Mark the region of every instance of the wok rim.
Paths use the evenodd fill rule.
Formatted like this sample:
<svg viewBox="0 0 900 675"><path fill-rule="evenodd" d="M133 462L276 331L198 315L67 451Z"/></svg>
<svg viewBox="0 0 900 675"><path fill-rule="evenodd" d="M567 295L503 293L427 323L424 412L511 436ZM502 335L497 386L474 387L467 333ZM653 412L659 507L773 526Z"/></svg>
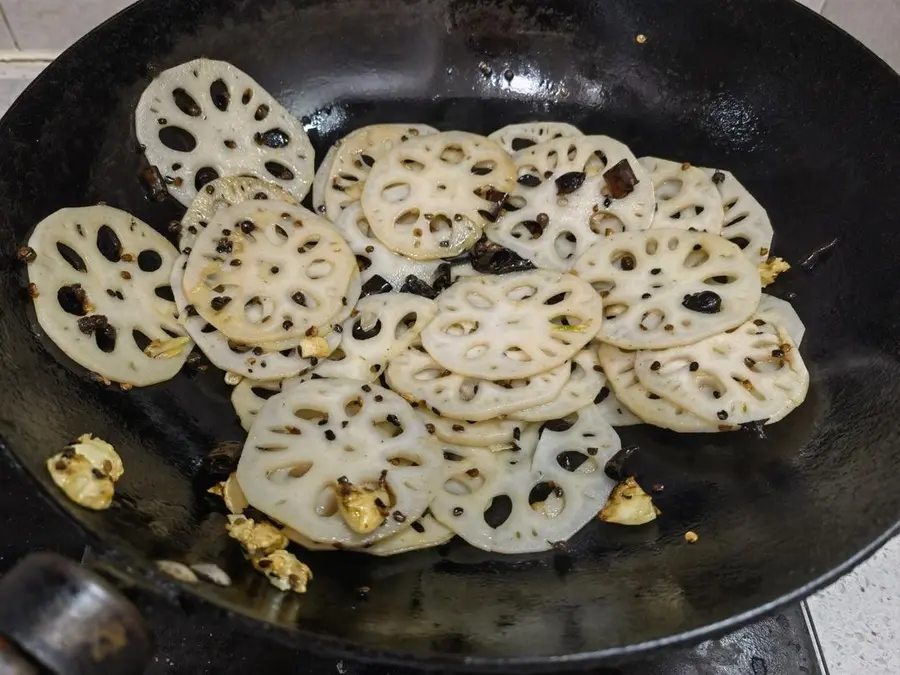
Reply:
<svg viewBox="0 0 900 675"><path fill-rule="evenodd" d="M202 587L178 582L158 570L153 563L130 546L121 547L110 544L102 533L74 515L77 508L42 482L4 437L0 434L0 454L5 454L9 465L33 484L41 498L76 526L87 537L86 546L93 544L104 554L126 566L118 574L140 583L148 594L152 592L172 605L198 604L210 616L226 619L247 632L320 657L342 659L376 665L423 669L428 671L451 668L463 672L493 672L516 668L535 673L565 668L576 671L638 660L670 647L688 647L735 631L792 604L800 602L833 583L870 558L890 540L900 534L900 518L843 562L796 588L754 608L702 626L656 639L599 650L556 655L513 657L460 656L437 652L420 653L378 649L352 640L321 634L296 625L288 626L252 616L241 608L201 592ZM96 26L64 50L33 79L0 118L0 129L10 119L61 60L67 60L98 34L114 28L124 18L150 5L172 0L138 0ZM900 86L900 74L868 47L848 32L797 0L775 0L801 8L813 22L818 22L821 30L832 31L836 39L850 41L867 54L872 70L881 69Z"/></svg>

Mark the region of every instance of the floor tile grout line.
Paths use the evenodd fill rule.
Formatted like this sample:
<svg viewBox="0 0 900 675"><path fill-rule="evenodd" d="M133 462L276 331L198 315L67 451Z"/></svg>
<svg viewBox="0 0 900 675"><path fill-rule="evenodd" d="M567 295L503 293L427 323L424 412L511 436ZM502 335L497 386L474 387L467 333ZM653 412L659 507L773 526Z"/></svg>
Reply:
<svg viewBox="0 0 900 675"><path fill-rule="evenodd" d="M0 16L13 42L13 44L16 49L20 49L20 46L16 37L13 31L11 24L8 19L6 13L5 9L0 1Z"/></svg>
<svg viewBox="0 0 900 675"><path fill-rule="evenodd" d="M805 620L807 630L809 633L812 642L817 663L823 675L831 675L826 661L823 647L816 628L811 608L806 600L801 601L801 610Z"/></svg>
<svg viewBox="0 0 900 675"><path fill-rule="evenodd" d="M55 51L45 50L27 50L23 51L17 50L4 50L0 49L0 63L48 63L54 60L58 57L59 53Z"/></svg>

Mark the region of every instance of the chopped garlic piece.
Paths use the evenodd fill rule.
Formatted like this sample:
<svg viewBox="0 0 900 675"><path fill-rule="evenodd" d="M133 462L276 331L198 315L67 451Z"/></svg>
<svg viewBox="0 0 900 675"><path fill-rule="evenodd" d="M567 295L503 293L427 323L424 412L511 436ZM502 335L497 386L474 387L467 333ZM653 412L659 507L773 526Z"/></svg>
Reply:
<svg viewBox="0 0 900 675"><path fill-rule="evenodd" d="M638 484L632 476L617 484L612 491L607 502L599 513L600 520L623 525L643 525L656 519L660 512L653 503L651 498Z"/></svg>
<svg viewBox="0 0 900 675"><path fill-rule="evenodd" d="M392 499L382 477L377 487L373 488L365 486L361 487L352 484L346 477L340 478L335 486L339 512L349 527L355 532L362 534L369 534L378 528L385 520L389 514Z"/></svg>
<svg viewBox="0 0 900 675"><path fill-rule="evenodd" d="M321 358L327 358L331 352L327 341L324 338L316 336L303 339L299 345L302 358L308 358L312 357Z"/></svg>
<svg viewBox="0 0 900 675"><path fill-rule="evenodd" d="M264 574L272 585L282 591L292 591L296 593L306 593L308 582L312 580L313 575L309 567L300 561L291 553L285 550L277 550L266 556L252 558L252 563L255 568Z"/></svg>
<svg viewBox="0 0 900 675"><path fill-rule="evenodd" d="M183 337L178 337L165 340L153 340L144 350L144 354L154 359L161 358L174 358L182 354L185 348L191 341L189 337L185 336Z"/></svg>
<svg viewBox="0 0 900 675"><path fill-rule="evenodd" d="M99 438L95 438L90 434L84 434L78 438L76 443L72 444L69 448L89 461L93 467L103 472L114 482L118 481L124 473L124 465L120 457L111 444Z"/></svg>
<svg viewBox="0 0 900 675"><path fill-rule="evenodd" d="M762 288L773 283L778 276L791 268L790 264L780 257L769 257L766 261L759 264L758 268L760 275Z"/></svg>
<svg viewBox="0 0 900 675"><path fill-rule="evenodd" d="M97 468L84 456L76 453L71 448L57 454L47 460L47 468L54 482L65 494L72 501L80 506L94 510L104 510L110 507L114 493L114 484L110 477L101 470Z"/></svg>
<svg viewBox="0 0 900 675"><path fill-rule="evenodd" d="M227 587L231 585L232 581L229 575L216 565L211 563L199 563L190 566L190 569L195 573L198 578L223 587Z"/></svg>
<svg viewBox="0 0 900 675"><path fill-rule="evenodd" d="M241 487L238 483L236 473L231 473L227 479L223 484L222 492L222 496L227 509L233 514L241 514L249 505Z"/></svg>
<svg viewBox="0 0 900 675"><path fill-rule="evenodd" d="M253 520L242 515L233 514L228 516L229 522L226 526L229 536L237 540L250 556L257 556L266 555L285 548L288 544L288 539L280 530L270 523L266 522L257 523Z"/></svg>
<svg viewBox="0 0 900 675"><path fill-rule="evenodd" d="M176 579L185 583L198 583L198 578L194 571L185 564L173 561L165 560L157 560L156 565L159 570Z"/></svg>
<svg viewBox="0 0 900 675"><path fill-rule="evenodd" d="M237 386L244 379L241 375L234 373L230 372L226 372L224 378L225 383L230 386Z"/></svg>

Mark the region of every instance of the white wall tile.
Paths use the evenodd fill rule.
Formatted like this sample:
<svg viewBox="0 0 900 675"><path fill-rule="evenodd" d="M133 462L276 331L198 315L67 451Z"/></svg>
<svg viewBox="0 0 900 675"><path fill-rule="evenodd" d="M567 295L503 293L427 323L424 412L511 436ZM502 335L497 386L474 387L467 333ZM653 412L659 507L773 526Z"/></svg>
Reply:
<svg viewBox="0 0 900 675"><path fill-rule="evenodd" d="M896 70L900 71L900 40L897 35L900 30L900 0L826 0L822 14L855 37L877 54Z"/></svg>
<svg viewBox="0 0 900 675"><path fill-rule="evenodd" d="M25 50L62 50L100 23L122 9L131 4L131 0L2 0L2 6L19 48Z"/></svg>
<svg viewBox="0 0 900 675"><path fill-rule="evenodd" d="M797 0L802 4L817 12L820 12L825 4L826 0Z"/></svg>
<svg viewBox="0 0 900 675"><path fill-rule="evenodd" d="M12 103L24 90L34 77L38 75L46 65L45 63L0 63L0 115L4 114Z"/></svg>
<svg viewBox="0 0 900 675"><path fill-rule="evenodd" d="M900 673L900 650L896 647L900 641L900 580L897 573L900 568L900 538L895 538L869 560L825 590L810 598L808 605L822 648L824 659L831 673L838 675L879 675Z"/></svg>

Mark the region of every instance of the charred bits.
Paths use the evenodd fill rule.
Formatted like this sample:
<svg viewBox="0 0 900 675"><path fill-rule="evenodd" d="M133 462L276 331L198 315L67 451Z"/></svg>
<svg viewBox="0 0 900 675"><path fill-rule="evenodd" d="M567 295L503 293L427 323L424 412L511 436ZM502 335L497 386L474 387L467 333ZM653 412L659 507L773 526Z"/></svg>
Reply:
<svg viewBox="0 0 900 675"><path fill-rule="evenodd" d="M625 197L632 192L639 181L633 172L627 159L623 159L603 173L603 177L609 190L610 194L613 198L620 199Z"/></svg>
<svg viewBox="0 0 900 675"><path fill-rule="evenodd" d="M586 172L568 172L558 177L555 181L558 196L569 194L579 189L583 184L586 178Z"/></svg>
<svg viewBox="0 0 900 675"><path fill-rule="evenodd" d="M436 293L441 293L452 285L452 278L451 273L452 267L450 263L442 263L438 266L431 283L432 287Z"/></svg>
<svg viewBox="0 0 900 675"><path fill-rule="evenodd" d="M201 465L203 471L211 477L225 479L237 469L237 465L240 458L243 446L240 442L232 441L223 441L210 450L203 459Z"/></svg>
<svg viewBox="0 0 900 675"><path fill-rule="evenodd" d="M25 263L31 263L35 261L37 257L36 252L32 248L25 246L27 247L20 247L17 252L16 256L19 261Z"/></svg>
<svg viewBox="0 0 900 675"><path fill-rule="evenodd" d="M435 299L438 295L436 291L426 282L413 275L408 275L400 289L400 293L409 293L430 299Z"/></svg>
<svg viewBox="0 0 900 675"><path fill-rule="evenodd" d="M78 319L77 324L80 331L86 335L93 335L95 331L102 330L106 328L108 324L108 320L106 316L102 315L94 315L90 316L86 316Z"/></svg>
<svg viewBox="0 0 900 675"><path fill-rule="evenodd" d="M761 440L767 439L767 435L765 431L765 425L768 420L762 419L740 424L741 429L751 435L755 438Z"/></svg>
<svg viewBox="0 0 900 675"><path fill-rule="evenodd" d="M702 313L711 314L717 313L721 311L721 297L713 291L703 291L693 294L685 295L682 301L682 305L686 308L690 310Z"/></svg>
<svg viewBox="0 0 900 675"><path fill-rule="evenodd" d="M607 476L613 480L619 482L630 476L634 475L634 471L629 470L630 461L633 456L640 448L636 445L623 447L607 461L604 467L604 471Z"/></svg>
<svg viewBox="0 0 900 675"><path fill-rule="evenodd" d="M139 175L140 181L148 198L152 201L157 202L163 202L169 195L165 182L159 170L156 166L148 166L141 171Z"/></svg>
<svg viewBox="0 0 900 675"><path fill-rule="evenodd" d="M374 275L362 285L360 296L362 298L372 295L387 293L391 292L393 290L393 286L389 282L379 275Z"/></svg>
<svg viewBox="0 0 900 675"><path fill-rule="evenodd" d="M814 250L805 258L798 263L798 266L807 271L812 271L822 260L826 258L839 243L839 238L835 238L825 244L820 246Z"/></svg>
<svg viewBox="0 0 900 675"><path fill-rule="evenodd" d="M533 263L522 258L512 251L482 236L469 252L469 259L474 270L485 274L503 274L534 269Z"/></svg>

